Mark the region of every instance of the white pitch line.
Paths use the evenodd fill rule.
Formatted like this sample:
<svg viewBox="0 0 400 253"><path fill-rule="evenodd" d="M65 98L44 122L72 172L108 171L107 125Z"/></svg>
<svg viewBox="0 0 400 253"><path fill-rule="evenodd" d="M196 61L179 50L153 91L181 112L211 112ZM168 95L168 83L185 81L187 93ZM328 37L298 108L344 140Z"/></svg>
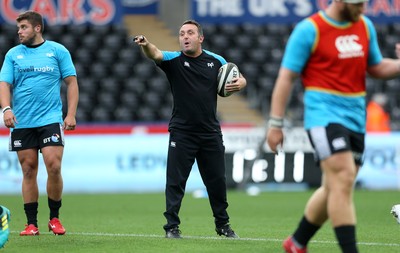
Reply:
<svg viewBox="0 0 400 253"><path fill-rule="evenodd" d="M164 235L148 234L132 234L110 233L103 233L81 232L67 232L66 236L67 235L74 235L91 236L114 237L131 237L154 238L164 238ZM230 240L253 241L277 242L283 242L283 239L265 238L241 238L231 239L223 237L199 236L187 236L183 235L181 239L189 239L212 240ZM395 247L400 247L400 243L390 243L368 242L357 242L358 245L376 246ZM324 244L337 244L337 241L328 241L312 240L311 243ZM42 234L53 234L50 232L43 232L45 233L39 232ZM17 231L11 231L11 233L20 233Z"/></svg>

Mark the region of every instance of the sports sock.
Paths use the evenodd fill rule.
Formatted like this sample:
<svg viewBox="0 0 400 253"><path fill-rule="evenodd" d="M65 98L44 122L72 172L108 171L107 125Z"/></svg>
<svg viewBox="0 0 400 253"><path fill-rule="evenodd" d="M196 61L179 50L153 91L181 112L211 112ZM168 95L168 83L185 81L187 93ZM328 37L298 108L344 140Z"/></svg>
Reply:
<svg viewBox="0 0 400 253"><path fill-rule="evenodd" d="M31 224L36 225L34 226L38 227L37 222L38 204L38 202L34 202L30 203L26 203L24 204L24 208L27 219L27 223L28 225Z"/></svg>
<svg viewBox="0 0 400 253"><path fill-rule="evenodd" d="M345 225L347 226L343 226L335 227L334 230L339 243L340 247L341 248L343 253L358 253L358 250L356 244L356 237L355 226L353 225Z"/></svg>
<svg viewBox="0 0 400 253"><path fill-rule="evenodd" d="M59 216L59 209L61 208L62 202L61 200L57 201L51 200L53 199L48 198L48 204L50 211L50 220L54 218L58 218Z"/></svg>
<svg viewBox="0 0 400 253"><path fill-rule="evenodd" d="M298 226L298 227L293 235L294 241L300 245L297 246L304 247L305 247L311 239L320 228L321 227L313 224L312 224L303 216Z"/></svg>

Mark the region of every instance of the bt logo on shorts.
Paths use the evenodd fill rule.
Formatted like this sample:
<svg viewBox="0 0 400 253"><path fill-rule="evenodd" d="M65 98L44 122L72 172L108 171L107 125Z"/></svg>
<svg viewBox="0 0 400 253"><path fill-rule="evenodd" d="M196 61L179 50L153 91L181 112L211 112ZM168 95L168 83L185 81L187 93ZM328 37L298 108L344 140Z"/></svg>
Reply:
<svg viewBox="0 0 400 253"><path fill-rule="evenodd" d="M60 140L60 136L56 133L54 134L50 137L45 138L43 139L43 143L55 142L59 142Z"/></svg>

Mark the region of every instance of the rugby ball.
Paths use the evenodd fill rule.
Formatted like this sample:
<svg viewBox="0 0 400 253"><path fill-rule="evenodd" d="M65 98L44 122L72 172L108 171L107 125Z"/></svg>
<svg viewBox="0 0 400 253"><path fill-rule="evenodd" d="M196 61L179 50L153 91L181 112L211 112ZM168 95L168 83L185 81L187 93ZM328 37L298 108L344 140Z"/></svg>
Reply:
<svg viewBox="0 0 400 253"><path fill-rule="evenodd" d="M226 97L230 96L233 92L227 92L225 89L225 85L231 83L233 78L234 79L238 77L239 77L239 70L237 66L233 63L229 62L220 67L217 79L218 84L217 89L217 94L222 97Z"/></svg>

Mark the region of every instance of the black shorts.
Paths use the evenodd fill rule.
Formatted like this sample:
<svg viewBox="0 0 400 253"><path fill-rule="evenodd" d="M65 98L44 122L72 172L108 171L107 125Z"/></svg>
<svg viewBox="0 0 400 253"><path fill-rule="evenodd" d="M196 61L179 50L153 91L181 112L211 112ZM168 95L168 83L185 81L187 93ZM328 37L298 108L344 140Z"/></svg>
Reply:
<svg viewBox="0 0 400 253"><path fill-rule="evenodd" d="M336 153L346 151L352 151L353 153L354 160L357 165L362 165L363 158L362 158L365 146L364 139L365 141L365 134L355 132L350 130L339 124L330 124L325 127L317 127L307 130L308 135L315 152L317 162L325 159Z"/></svg>
<svg viewBox="0 0 400 253"><path fill-rule="evenodd" d="M33 128L13 129L10 135L9 148L10 151L16 151L35 148L40 149L47 146L64 146L64 133L61 124L57 123L53 123L45 126Z"/></svg>

